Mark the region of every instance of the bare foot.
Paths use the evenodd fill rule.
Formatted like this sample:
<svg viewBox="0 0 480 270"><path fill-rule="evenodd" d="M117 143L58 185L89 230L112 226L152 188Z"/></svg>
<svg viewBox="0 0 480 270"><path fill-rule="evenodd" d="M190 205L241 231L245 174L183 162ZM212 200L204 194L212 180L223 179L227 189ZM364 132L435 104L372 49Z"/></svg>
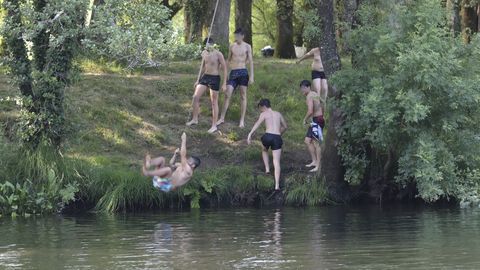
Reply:
<svg viewBox="0 0 480 270"><path fill-rule="evenodd" d="M244 122L240 122L239 126L240 128L244 128L245 126Z"/></svg>
<svg viewBox="0 0 480 270"><path fill-rule="evenodd" d="M198 120L196 121L192 120L186 123L187 126L197 125L198 124Z"/></svg>
<svg viewBox="0 0 480 270"><path fill-rule="evenodd" d="M318 172L318 167L316 167L314 168L308 172Z"/></svg>
<svg viewBox="0 0 480 270"><path fill-rule="evenodd" d="M270 170L266 170L265 173L266 174L270 174Z"/></svg>
<svg viewBox="0 0 480 270"><path fill-rule="evenodd" d="M316 163L314 162L311 163L304 166L308 168L316 166Z"/></svg>
<svg viewBox="0 0 480 270"><path fill-rule="evenodd" d="M218 132L217 126L215 126L211 127L208 131L208 133L210 133L211 134L216 132L217 130Z"/></svg>
<svg viewBox="0 0 480 270"><path fill-rule="evenodd" d="M216 124L218 126L224 123L224 119L219 119Z"/></svg>

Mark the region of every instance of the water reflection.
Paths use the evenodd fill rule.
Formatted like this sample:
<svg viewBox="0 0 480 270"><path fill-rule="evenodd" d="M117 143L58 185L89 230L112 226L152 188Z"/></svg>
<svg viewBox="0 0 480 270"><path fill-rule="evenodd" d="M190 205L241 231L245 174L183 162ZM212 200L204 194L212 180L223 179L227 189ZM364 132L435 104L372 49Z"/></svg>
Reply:
<svg viewBox="0 0 480 270"><path fill-rule="evenodd" d="M108 216L94 215L83 216L22 219L13 220L5 219L0 220L0 269L233 269L407 269L480 269L480 215L478 210L398 208L354 208L335 207L329 208L295 209L238 209L176 212L149 214Z"/></svg>

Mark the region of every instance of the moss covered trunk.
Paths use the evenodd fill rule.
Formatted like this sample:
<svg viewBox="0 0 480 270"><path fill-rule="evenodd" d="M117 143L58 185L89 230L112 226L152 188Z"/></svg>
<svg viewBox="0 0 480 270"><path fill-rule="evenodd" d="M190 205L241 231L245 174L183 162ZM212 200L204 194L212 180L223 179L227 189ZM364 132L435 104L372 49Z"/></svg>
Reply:
<svg viewBox="0 0 480 270"><path fill-rule="evenodd" d="M277 0L277 15L276 13L277 21L277 37L276 42L275 53L276 57L281 58L295 58L295 50L293 40L294 33L293 32L293 14L294 0Z"/></svg>
<svg viewBox="0 0 480 270"><path fill-rule="evenodd" d="M245 42L251 44L253 47L252 40L252 0L236 0L235 5L235 28L242 28L245 34Z"/></svg>

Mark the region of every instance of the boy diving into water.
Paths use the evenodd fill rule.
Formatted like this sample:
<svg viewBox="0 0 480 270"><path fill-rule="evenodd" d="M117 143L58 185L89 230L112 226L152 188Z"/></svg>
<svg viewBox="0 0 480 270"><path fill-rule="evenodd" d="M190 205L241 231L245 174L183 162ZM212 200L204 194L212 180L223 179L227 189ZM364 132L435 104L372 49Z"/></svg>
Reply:
<svg viewBox="0 0 480 270"><path fill-rule="evenodd" d="M166 160L164 157L151 158L149 154L145 158L142 170L144 175L153 177L153 186L158 189L165 192L171 191L188 183L192 176L194 171L200 164L200 159L193 156L187 159L186 140L186 135L184 132L181 137L182 142L181 144L181 148L176 150L168 165L165 164ZM181 157L181 163L175 163L178 152ZM155 166L156 169L150 170L150 166Z"/></svg>

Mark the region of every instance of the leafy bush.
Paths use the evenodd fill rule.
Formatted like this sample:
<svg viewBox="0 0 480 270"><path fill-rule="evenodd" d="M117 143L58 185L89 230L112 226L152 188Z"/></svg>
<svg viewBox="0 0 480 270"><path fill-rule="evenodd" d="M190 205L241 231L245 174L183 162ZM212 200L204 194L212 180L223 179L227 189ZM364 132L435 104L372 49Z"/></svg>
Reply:
<svg viewBox="0 0 480 270"><path fill-rule="evenodd" d="M436 0L399 2L391 1L370 1L359 10L361 26L352 31L350 44L356 44L353 48L353 67L338 72L334 79L337 87L344 92L339 104L344 113L345 122L338 130L341 140L339 146L346 172L346 180L352 184L360 184L367 177L379 177L385 182L392 181L401 188L411 183L416 185L419 197L428 202L451 198L462 200L478 197L478 177L480 142L480 89L478 84L480 71L480 40L477 36L470 44L465 44L450 35L446 23L443 9Z"/></svg>
<svg viewBox="0 0 480 270"><path fill-rule="evenodd" d="M65 179L74 177L64 172L72 171L63 162L63 158L55 152L49 147L41 147L35 150L17 149L13 149L14 146L2 145L2 158L0 180L0 215L24 216L52 213L61 211L69 202L73 201L78 190L78 186L75 181L68 181Z"/></svg>
<svg viewBox="0 0 480 270"><path fill-rule="evenodd" d="M192 44L188 45L181 44L181 34L173 28L169 17L170 11L159 1L150 0L144 1L137 0L133 1L127 1L107 0L104 4L97 7L95 19L91 25L84 43L89 50L95 55L102 56L125 64L128 68L145 67L157 67L169 60L176 58L185 60L189 59L198 58L200 54L200 46Z"/></svg>

